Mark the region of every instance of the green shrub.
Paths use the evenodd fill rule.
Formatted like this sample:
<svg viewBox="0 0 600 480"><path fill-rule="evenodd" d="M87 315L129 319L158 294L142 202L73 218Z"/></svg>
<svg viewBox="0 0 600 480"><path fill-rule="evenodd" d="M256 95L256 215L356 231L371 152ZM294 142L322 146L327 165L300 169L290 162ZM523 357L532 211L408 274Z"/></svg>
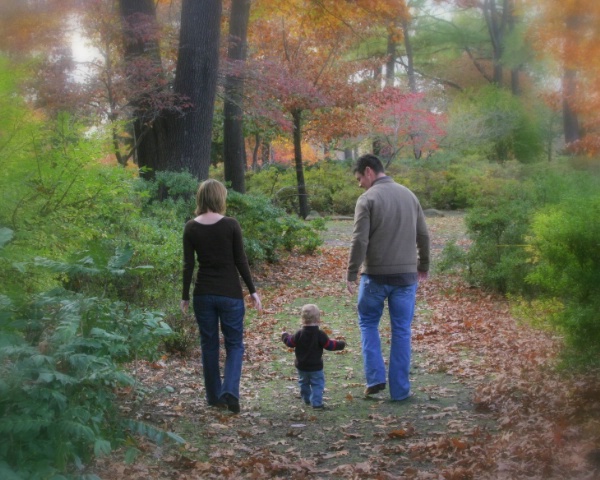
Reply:
<svg viewBox="0 0 600 480"><path fill-rule="evenodd" d="M133 384L133 379L119 370L119 362L154 352L157 340L170 333L160 314L140 310L129 305L57 289L14 302L7 296L0 296L0 418L0 472L3 478L59 478L74 465L80 466L94 455L106 454L123 442L131 421L121 419L115 403L115 388Z"/></svg>
<svg viewBox="0 0 600 480"><path fill-rule="evenodd" d="M531 191L515 182L505 184L496 195L483 198L478 205L469 211L465 219L468 231L473 241L467 256L469 280L502 293L527 291L528 286L524 280L530 266L525 245L525 237L528 232L530 217L535 205Z"/></svg>
<svg viewBox="0 0 600 480"><path fill-rule="evenodd" d="M349 214L353 213L356 200L361 193L352 174L350 163L342 161L325 160L305 168L304 174L310 209L323 214ZM298 207L298 200L296 173L294 168L275 164L264 168L259 172L252 172L247 175L247 191L251 194L257 193L271 198L274 204L284 209L291 214L297 213Z"/></svg>
<svg viewBox="0 0 600 480"><path fill-rule="evenodd" d="M60 284L55 274L45 271L16 276L16 272L25 272L30 266L29 260L37 255L67 262L87 254L102 263L111 256L116 247L127 242L119 236L123 225L139 214L139 203L132 189L134 173L125 169L104 166L97 162L106 147L106 140L101 134L91 135L69 115L59 115L56 119L42 122L27 114L25 105L20 105L23 110L18 119L13 117L15 133L7 137L5 148L0 149L0 161L3 171L0 181L0 188L3 194L3 204L0 210L0 227L9 228L13 231L13 240L0 255L0 283L3 292L10 294L24 292L34 293L46 290ZM0 88L0 106L6 103ZM0 136L4 133L0 124Z"/></svg>
<svg viewBox="0 0 600 480"><path fill-rule="evenodd" d="M494 161L502 162L515 159L522 163L531 163L540 160L543 153L543 139L542 128L533 108L529 108L523 101L506 90L492 85L474 91L470 89L457 96L449 109L448 134L446 141L454 151L481 154Z"/></svg>
<svg viewBox="0 0 600 480"><path fill-rule="evenodd" d="M469 210L466 219L467 230L473 242L467 257L469 280L504 293L532 295L537 291L536 284L524 280L531 269L530 254L527 249L532 221L536 212L551 205L556 205L576 194L582 196L590 195L597 191L598 180L592 176L569 170L560 165L552 168L546 165L526 166L512 173L514 179L497 179L496 188L488 189L486 194L478 197L475 206Z"/></svg>
<svg viewBox="0 0 600 480"><path fill-rule="evenodd" d="M250 263L256 263L262 261L276 261L281 251L286 250L290 251L296 247L305 252L313 252L322 242L318 229L322 228L322 224L306 222L294 216L288 216L283 209L276 207L266 198L261 196L243 195L236 192L229 192L227 202L227 213L238 220L244 233L245 248Z"/></svg>
<svg viewBox="0 0 600 480"><path fill-rule="evenodd" d="M331 195L332 207L332 212L341 215L354 215L354 212L357 199L361 192L358 192L354 189L348 188L339 190Z"/></svg>
<svg viewBox="0 0 600 480"><path fill-rule="evenodd" d="M446 243L442 251L441 259L433 265L441 272L449 272L463 267L466 262L467 252L462 248L456 244L456 240L452 239Z"/></svg>
<svg viewBox="0 0 600 480"><path fill-rule="evenodd" d="M164 339L164 343L166 352L184 356L188 356L198 343L198 329L195 321L191 320L189 316L184 316L179 312L166 316L165 321L172 330L172 334Z"/></svg>
<svg viewBox="0 0 600 480"><path fill-rule="evenodd" d="M533 220L531 243L531 251L535 269L526 277L529 282L542 288L546 294L559 300L564 305L563 309L551 317L554 323L565 333L571 359L579 363L587 364L591 363L600 364L600 250L599 246L600 232L600 197L597 193L589 196L581 195L566 198L556 205L550 206L537 213Z"/></svg>

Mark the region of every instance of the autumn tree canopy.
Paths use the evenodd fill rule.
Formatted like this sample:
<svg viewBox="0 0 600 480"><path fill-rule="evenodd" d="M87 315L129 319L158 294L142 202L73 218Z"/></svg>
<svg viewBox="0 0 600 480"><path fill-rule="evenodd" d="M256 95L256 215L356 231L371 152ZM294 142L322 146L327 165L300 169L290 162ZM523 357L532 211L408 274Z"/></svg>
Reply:
<svg viewBox="0 0 600 480"><path fill-rule="evenodd" d="M226 174L242 190L246 151L253 144L253 165L257 164L258 151L280 136L292 143L294 132L299 136L299 148L308 141L320 151L354 148L370 136L388 144L388 153L409 154L399 137L392 148L389 135L391 118L369 121L369 116L406 110L399 104L382 107L380 92L384 85L399 90L388 98L404 99L409 92L422 98L421 113L408 123L429 118L441 121L456 93L478 89L490 82L519 96L530 111L539 98L551 99L547 107L561 110L565 140L574 151L596 152L600 149L597 130L598 63L596 53L599 6L591 0L533 2L526 0L357 0L349 3L330 0L268 0L228 2L211 21L219 28L219 37L211 36L221 57L231 55L232 63L215 58L204 64L214 76L207 85L194 89L185 72L180 55L209 30L193 28L182 46L178 43L190 17L181 11L189 7L186 1L91 0L82 8L82 2L2 2L0 49L12 59L36 58L35 71L27 85L38 108L50 115L66 110L87 117L87 122L112 127L113 153L123 166L132 160L152 171L169 168L194 170L201 176L207 175L209 162L223 157L214 141L201 148L180 146L196 134L168 140L166 123L190 120L191 133L206 114L207 132L224 127L216 123L229 122L227 147L235 152L237 166ZM77 77L69 43L74 28L95 54ZM247 42L236 45L237 31L230 13L241 6L248 16ZM247 57L242 86L235 62ZM215 94L223 103L199 96L212 90L208 85L215 85ZM418 143L428 140L413 142L414 154L419 157ZM416 140L422 125L408 136ZM301 150L296 151L296 162L303 163ZM537 57L530 55L531 47L538 51Z"/></svg>

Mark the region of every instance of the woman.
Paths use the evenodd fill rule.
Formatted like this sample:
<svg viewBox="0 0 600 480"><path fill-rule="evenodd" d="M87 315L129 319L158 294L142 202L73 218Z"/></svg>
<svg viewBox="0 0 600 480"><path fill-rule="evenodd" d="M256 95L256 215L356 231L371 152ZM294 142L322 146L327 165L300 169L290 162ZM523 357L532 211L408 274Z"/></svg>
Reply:
<svg viewBox="0 0 600 480"><path fill-rule="evenodd" d="M227 409L234 413L240 413L239 388L244 350L243 337L243 327L245 308L240 277L244 280L259 314L262 310L260 298L255 289L243 245L241 227L235 218L225 216L227 191L223 184L212 178L201 183L197 192L195 218L186 223L183 235L183 288L181 309L184 314L189 310L189 290L192 279L196 254L199 266L193 293L193 308L200 332L203 371L207 401L209 405ZM226 356L223 382L221 378L219 364L219 325L223 334Z"/></svg>

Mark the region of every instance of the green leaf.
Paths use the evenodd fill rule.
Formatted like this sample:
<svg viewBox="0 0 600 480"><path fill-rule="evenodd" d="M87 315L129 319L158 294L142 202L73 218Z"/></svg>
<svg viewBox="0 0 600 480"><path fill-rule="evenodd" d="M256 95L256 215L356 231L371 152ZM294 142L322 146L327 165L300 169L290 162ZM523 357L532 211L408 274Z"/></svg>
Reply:
<svg viewBox="0 0 600 480"><path fill-rule="evenodd" d="M102 439L97 439L94 444L94 453L97 457L109 455L111 453L112 449L111 444L109 441Z"/></svg>
<svg viewBox="0 0 600 480"><path fill-rule="evenodd" d="M2 248L7 244L13 239L14 234L13 230L10 229L5 227L1 227L0 230L0 248Z"/></svg>
<svg viewBox="0 0 600 480"><path fill-rule="evenodd" d="M130 244L128 244L123 248L117 248L114 256L109 259L107 266L108 269L114 273L118 273L121 274L125 272L121 269L129 262L133 256L134 250Z"/></svg>
<svg viewBox="0 0 600 480"><path fill-rule="evenodd" d="M167 432L167 436L176 442L181 444L185 444L186 442L182 437L172 432Z"/></svg>
<svg viewBox="0 0 600 480"><path fill-rule="evenodd" d="M134 447L129 447L125 454L125 463L129 464L133 464L141 452L140 451L140 450Z"/></svg>
<svg viewBox="0 0 600 480"><path fill-rule="evenodd" d="M9 465L2 461L0 461L0 477L4 480L22 480L22 477L20 476L9 467Z"/></svg>

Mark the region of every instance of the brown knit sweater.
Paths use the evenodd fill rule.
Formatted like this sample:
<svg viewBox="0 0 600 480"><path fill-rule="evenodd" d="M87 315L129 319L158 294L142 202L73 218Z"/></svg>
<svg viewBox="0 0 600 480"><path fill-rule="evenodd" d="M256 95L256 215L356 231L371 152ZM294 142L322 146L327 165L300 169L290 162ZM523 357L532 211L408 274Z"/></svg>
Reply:
<svg viewBox="0 0 600 480"><path fill-rule="evenodd" d="M364 273L374 275L391 275L421 271L426 272L429 268L429 234L422 209L416 196L407 188L395 182L387 176L376 180L371 187L360 196L355 207L354 226L347 275L347 281L356 281L362 263Z"/></svg>

